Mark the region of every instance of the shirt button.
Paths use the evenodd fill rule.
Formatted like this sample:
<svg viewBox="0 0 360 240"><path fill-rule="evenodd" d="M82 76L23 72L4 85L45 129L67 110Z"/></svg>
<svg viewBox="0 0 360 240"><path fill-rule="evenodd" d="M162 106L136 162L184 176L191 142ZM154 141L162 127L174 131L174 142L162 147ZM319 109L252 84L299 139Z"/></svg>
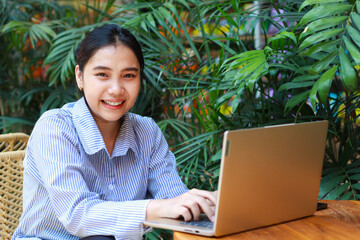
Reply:
<svg viewBox="0 0 360 240"><path fill-rule="evenodd" d="M114 189L114 185L110 184L109 187L110 190L113 190Z"/></svg>

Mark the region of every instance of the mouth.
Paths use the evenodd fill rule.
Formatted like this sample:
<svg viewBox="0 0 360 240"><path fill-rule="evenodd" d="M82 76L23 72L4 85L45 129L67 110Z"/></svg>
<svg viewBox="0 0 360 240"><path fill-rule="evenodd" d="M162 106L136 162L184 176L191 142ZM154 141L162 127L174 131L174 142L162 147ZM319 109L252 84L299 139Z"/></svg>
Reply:
<svg viewBox="0 0 360 240"><path fill-rule="evenodd" d="M125 102L126 101L120 101L116 102L103 100L101 101L108 105L116 107L116 106L120 106L121 104Z"/></svg>

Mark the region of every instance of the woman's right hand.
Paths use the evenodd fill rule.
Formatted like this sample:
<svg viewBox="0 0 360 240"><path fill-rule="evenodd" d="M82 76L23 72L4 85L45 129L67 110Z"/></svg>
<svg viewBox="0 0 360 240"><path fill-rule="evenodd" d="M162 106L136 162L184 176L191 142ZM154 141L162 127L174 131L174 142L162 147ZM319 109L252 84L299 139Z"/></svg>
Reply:
<svg viewBox="0 0 360 240"><path fill-rule="evenodd" d="M147 209L147 213L146 220L150 220L161 217L167 218L171 218L176 219L182 217L185 221L198 220L200 216L203 212L211 221L214 221L215 209L217 198L217 191L213 192L203 190L193 189L175 198L169 199L151 200L148 205Z"/></svg>

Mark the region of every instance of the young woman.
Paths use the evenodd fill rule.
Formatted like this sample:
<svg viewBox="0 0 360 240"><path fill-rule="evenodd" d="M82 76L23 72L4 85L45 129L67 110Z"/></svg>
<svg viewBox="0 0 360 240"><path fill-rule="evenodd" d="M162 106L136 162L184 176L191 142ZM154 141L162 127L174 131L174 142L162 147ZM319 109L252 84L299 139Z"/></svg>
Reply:
<svg viewBox="0 0 360 240"><path fill-rule="evenodd" d="M140 45L130 32L112 23L98 28L89 33L81 43L76 52L77 64L75 70L77 84L84 96L76 102L67 104L60 109L53 109L43 114L36 124L30 137L24 164L23 214L13 239L100 239L100 235L107 239L141 239L146 230L141 222L158 217L178 218L182 217L187 221L198 218L201 213L205 213L212 220L216 198L216 193L194 189L189 191L180 179L176 169L176 162L161 131L152 119L129 113L137 98L144 67L144 61Z"/></svg>

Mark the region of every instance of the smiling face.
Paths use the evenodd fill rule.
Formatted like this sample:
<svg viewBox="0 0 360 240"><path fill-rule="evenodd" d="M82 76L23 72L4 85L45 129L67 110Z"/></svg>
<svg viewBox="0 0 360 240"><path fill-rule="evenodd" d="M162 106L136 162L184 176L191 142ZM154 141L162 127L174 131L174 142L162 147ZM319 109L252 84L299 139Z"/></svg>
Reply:
<svg viewBox="0 0 360 240"><path fill-rule="evenodd" d="M110 45L103 47L96 51L86 64L82 72L77 64L75 70L77 85L83 92L91 112L95 120L98 125L112 123L119 124L119 119L132 108L135 103L140 89L140 64L134 52L123 44L116 45L118 46Z"/></svg>

